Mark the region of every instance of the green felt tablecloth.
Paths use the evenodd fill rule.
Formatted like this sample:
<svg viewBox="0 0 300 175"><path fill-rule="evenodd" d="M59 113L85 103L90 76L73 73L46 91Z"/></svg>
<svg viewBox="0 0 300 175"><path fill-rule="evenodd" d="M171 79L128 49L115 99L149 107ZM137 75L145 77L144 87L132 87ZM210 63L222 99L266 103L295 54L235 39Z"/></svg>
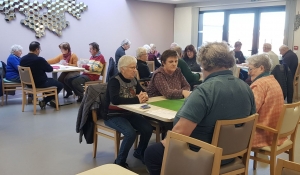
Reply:
<svg viewBox="0 0 300 175"><path fill-rule="evenodd" d="M180 109L184 102L184 99L177 99L175 100L165 100L153 102L150 102L149 104L160 107L175 111L178 111Z"/></svg>

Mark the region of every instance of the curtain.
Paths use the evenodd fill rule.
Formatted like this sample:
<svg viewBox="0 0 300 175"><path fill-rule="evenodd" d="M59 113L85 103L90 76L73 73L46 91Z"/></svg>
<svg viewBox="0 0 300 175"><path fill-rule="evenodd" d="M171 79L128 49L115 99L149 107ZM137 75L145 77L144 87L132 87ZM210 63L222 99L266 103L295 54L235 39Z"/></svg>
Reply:
<svg viewBox="0 0 300 175"><path fill-rule="evenodd" d="M290 49L293 49L294 41L294 24L296 12L297 0L286 0L286 19L285 24L284 39L283 44L287 45Z"/></svg>

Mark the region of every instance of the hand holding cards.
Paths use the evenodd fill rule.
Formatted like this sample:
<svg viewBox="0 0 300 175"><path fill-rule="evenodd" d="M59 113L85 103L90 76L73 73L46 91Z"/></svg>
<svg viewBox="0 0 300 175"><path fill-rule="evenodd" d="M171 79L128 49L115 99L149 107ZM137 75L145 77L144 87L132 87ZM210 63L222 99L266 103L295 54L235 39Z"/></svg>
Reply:
<svg viewBox="0 0 300 175"><path fill-rule="evenodd" d="M141 93L136 96L139 98L139 102L142 103L143 103L147 102L149 98L146 92L139 92Z"/></svg>

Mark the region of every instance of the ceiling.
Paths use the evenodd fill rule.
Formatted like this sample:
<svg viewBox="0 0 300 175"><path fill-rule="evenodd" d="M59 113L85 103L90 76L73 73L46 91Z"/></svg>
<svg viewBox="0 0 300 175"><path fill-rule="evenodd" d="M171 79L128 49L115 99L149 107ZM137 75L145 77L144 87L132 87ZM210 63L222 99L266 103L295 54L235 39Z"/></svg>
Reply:
<svg viewBox="0 0 300 175"><path fill-rule="evenodd" d="M209 0L138 0L141 1L156 2L162 3L175 4L192 3L195 2L204 2Z"/></svg>

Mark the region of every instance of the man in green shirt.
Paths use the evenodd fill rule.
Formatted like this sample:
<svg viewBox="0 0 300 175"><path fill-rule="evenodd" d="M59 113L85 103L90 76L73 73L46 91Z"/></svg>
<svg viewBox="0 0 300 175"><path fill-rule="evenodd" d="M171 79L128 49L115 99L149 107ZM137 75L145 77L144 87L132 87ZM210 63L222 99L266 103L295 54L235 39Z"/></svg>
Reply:
<svg viewBox="0 0 300 175"><path fill-rule="evenodd" d="M205 79L201 85L197 86L191 94L185 101L183 105L176 115L172 131L181 134L201 140L208 143L211 143L215 125L217 120L229 120L241 118L244 118L253 114L256 112L254 96L250 88L246 83L232 75L232 71L228 70L230 68L234 65L235 60L232 53L226 43L221 43L216 42L212 43L208 43L205 45L198 51L197 58L203 68L203 75ZM145 163L151 175L160 175L161 167L163 157L165 140L161 142L148 147L145 152ZM233 160L228 160L222 161L222 165L229 163ZM191 149L196 151L200 149L192 146L191 146Z"/></svg>

